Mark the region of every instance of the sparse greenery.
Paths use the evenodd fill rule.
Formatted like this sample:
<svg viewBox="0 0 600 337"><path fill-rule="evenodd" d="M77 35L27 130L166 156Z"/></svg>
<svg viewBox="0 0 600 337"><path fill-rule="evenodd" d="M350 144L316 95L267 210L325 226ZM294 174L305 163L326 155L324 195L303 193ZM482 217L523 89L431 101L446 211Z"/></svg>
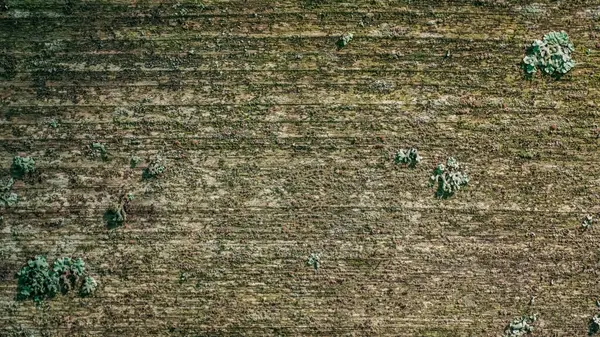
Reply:
<svg viewBox="0 0 600 337"><path fill-rule="evenodd" d="M2 205L7 206L11 206L17 203L18 198L16 193L10 192L14 183L14 179L9 176L0 179L0 200Z"/></svg>
<svg viewBox="0 0 600 337"><path fill-rule="evenodd" d="M587 229L591 227L593 223L594 218L590 215L586 215L583 220L582 223L582 227L585 229Z"/></svg>
<svg viewBox="0 0 600 337"><path fill-rule="evenodd" d="M160 158L155 158L157 159L152 160L149 164L144 170L142 175L143 179L148 179L156 177L160 175L164 172L165 168Z"/></svg>
<svg viewBox="0 0 600 337"><path fill-rule="evenodd" d="M108 152L105 144L103 143L98 142L94 142L89 145L88 150L88 156L92 158L100 158L103 160L107 160L108 158Z"/></svg>
<svg viewBox="0 0 600 337"><path fill-rule="evenodd" d="M309 257L307 261L307 265L313 267L315 271L316 272L317 272L320 266L320 257L318 254L314 253L312 253Z"/></svg>
<svg viewBox="0 0 600 337"><path fill-rule="evenodd" d="M414 167L420 162L422 158L419 155L417 149L413 148L407 149L409 150L403 149L399 150L395 155L394 160L396 164L406 164L410 167Z"/></svg>
<svg viewBox="0 0 600 337"><path fill-rule="evenodd" d="M20 179L23 175L31 173L35 171L35 161L32 157L28 157L14 156L11 168L11 172L13 176Z"/></svg>
<svg viewBox="0 0 600 337"><path fill-rule="evenodd" d="M123 225L126 220L126 213L123 208L122 204L120 204L111 206L104 214L104 219L107 224L108 228L115 228Z"/></svg>
<svg viewBox="0 0 600 337"><path fill-rule="evenodd" d="M555 76L559 76L565 74L575 66L575 62L571 59L571 54L575 49L566 32L563 31L559 32L551 32L545 35L542 40L535 40L528 49L526 55L523 59L523 68L528 75L533 75L540 69L545 74Z"/></svg>
<svg viewBox="0 0 600 337"><path fill-rule="evenodd" d="M66 293L81 284L80 294L92 294L98 284L92 278L85 275L85 264L82 259L78 259L74 260L67 257L60 258L55 261L51 269L45 256L38 255L33 259L28 261L26 265L20 269L15 276L18 280L17 295L18 300L32 299L37 303L53 297L59 292Z"/></svg>
<svg viewBox="0 0 600 337"><path fill-rule="evenodd" d="M119 203L114 204L108 208L104 214L104 220L107 224L108 228L112 229L123 225L127 219L127 209L130 203L134 198L134 194L130 192L121 195Z"/></svg>
<svg viewBox="0 0 600 337"><path fill-rule="evenodd" d="M590 320L589 324L588 335L591 336L595 334L599 331L600 331L600 314L595 314Z"/></svg>
<svg viewBox="0 0 600 337"><path fill-rule="evenodd" d="M437 185L436 196L439 198L446 198L451 196L463 187L467 185L469 181L469 178L467 174L463 172L461 165L455 158L449 157L445 165L442 163L438 164L434 171L434 173L430 179L433 186Z"/></svg>
<svg viewBox="0 0 600 337"><path fill-rule="evenodd" d="M523 316L519 318L516 318L512 321L509 324L505 329L503 337L516 337L523 336L530 333L534 330L533 324L537 319L536 313L530 316Z"/></svg>
<svg viewBox="0 0 600 337"><path fill-rule="evenodd" d="M348 45L349 43L353 38L353 33L347 33L341 36L340 37L336 43L337 47L341 49L342 48Z"/></svg>
<svg viewBox="0 0 600 337"><path fill-rule="evenodd" d="M132 156L130 159L130 167L133 168L137 167L137 165L143 160L140 157L136 156Z"/></svg>

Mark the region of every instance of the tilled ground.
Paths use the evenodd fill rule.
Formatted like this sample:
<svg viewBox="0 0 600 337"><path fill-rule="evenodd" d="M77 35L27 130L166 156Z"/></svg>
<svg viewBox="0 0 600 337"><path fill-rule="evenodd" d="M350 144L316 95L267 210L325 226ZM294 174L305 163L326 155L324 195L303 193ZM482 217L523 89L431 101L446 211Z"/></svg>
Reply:
<svg viewBox="0 0 600 337"><path fill-rule="evenodd" d="M596 1L441 1L205 1L79 1L5 0L0 17L0 162L5 175L15 154L35 157L38 171L13 187L20 199L16 206L0 208L0 334L60 336L294 336L499 336L514 317L538 312L534 336L584 336L597 309L599 257L598 228L581 230L583 217L600 213L599 135L600 73L600 4ZM82 257L100 285L95 297L59 296L36 308L32 301L17 302L15 272L36 254ZM566 30L575 45L575 69L559 80L542 78L524 79L519 65L528 44L552 30ZM434 167L452 155L468 168L470 185L447 200L436 199L428 180ZM104 212L127 192L134 194L125 226L109 229L103 219ZM417 147L424 160L414 170L395 166L392 157L396 149ZM156 156L165 159L166 172L156 179L142 180L142 171ZM89 156L88 147L92 142L105 143L108 153L106 160ZM355 37L344 49L336 49L337 38L351 31ZM312 252L322 257L318 272L305 264ZM132 155L143 159L136 168L129 167Z"/></svg>

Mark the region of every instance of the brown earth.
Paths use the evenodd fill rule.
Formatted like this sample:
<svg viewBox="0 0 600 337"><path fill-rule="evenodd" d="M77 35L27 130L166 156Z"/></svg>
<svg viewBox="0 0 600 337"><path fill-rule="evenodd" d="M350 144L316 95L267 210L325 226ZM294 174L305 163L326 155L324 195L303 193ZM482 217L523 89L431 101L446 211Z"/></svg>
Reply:
<svg viewBox="0 0 600 337"><path fill-rule="evenodd" d="M510 320L523 314L539 313L534 336L586 336L599 292L598 229L581 230L583 216L600 212L600 161L598 131L600 96L600 3L596 1L543 1L528 6L529 1L408 1L265 1L84 1L5 0L0 17L0 160L5 174L16 154L36 157L37 175L14 187L20 198L16 206L0 209L0 335L12 336L196 336L500 336ZM32 301L17 302L15 272L36 254L82 257L100 285L95 297L59 296L37 308ZM576 68L561 79L524 79L519 65L527 45L550 30L566 30L576 47ZM447 200L437 200L427 181L434 166L452 155L465 164L471 177L470 186ZM135 193L125 226L109 230L103 220L105 210L127 192ZM390 156L397 148L418 147L424 161L413 170L396 166ZM142 169L157 155L165 159L166 171L160 178L142 181ZM91 142L105 142L110 157L105 161L85 155ZM317 273L305 263L312 252L321 254L321 266ZM354 39L344 49L335 49L340 34L354 32ZM136 169L128 166L132 155L144 159Z"/></svg>

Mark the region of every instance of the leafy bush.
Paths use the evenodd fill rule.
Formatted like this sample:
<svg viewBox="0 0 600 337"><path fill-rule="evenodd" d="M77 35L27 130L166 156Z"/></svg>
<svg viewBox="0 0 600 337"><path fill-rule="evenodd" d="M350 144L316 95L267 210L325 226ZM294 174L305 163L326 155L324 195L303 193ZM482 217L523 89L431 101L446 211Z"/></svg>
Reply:
<svg viewBox="0 0 600 337"><path fill-rule="evenodd" d="M395 163L398 164L406 164L410 167L413 167L421 161L421 158L418 153L417 149L413 148L407 149L409 150L402 149L397 152L394 158Z"/></svg>
<svg viewBox="0 0 600 337"><path fill-rule="evenodd" d="M353 33L348 33L343 35L342 35L336 43L337 47L340 49L348 45L349 43L353 38Z"/></svg>
<svg viewBox="0 0 600 337"><path fill-rule="evenodd" d="M54 262L53 266L53 270L59 278L59 282L60 290L65 293L72 289L84 274L85 270L85 265L82 259L73 260L67 257L58 259Z"/></svg>
<svg viewBox="0 0 600 337"><path fill-rule="evenodd" d="M467 174L463 172L460 164L453 157L449 157L445 165L441 163L435 168L434 173L431 177L431 185L437 185L436 197L440 198L446 198L451 196L460 189L468 184L469 178Z"/></svg>
<svg viewBox="0 0 600 337"><path fill-rule="evenodd" d="M528 75L533 75L540 69L543 73L554 76L559 76L565 74L575 66L575 62L571 59L571 54L575 49L566 32L563 31L559 32L551 32L545 35L542 40L535 40L528 49L526 55L523 59L523 68Z"/></svg>
<svg viewBox="0 0 600 337"><path fill-rule="evenodd" d="M152 161L149 164L144 171L142 175L143 179L147 179L156 177L160 175L164 172L165 168L160 158L157 158Z"/></svg>
<svg viewBox="0 0 600 337"><path fill-rule="evenodd" d="M315 271L316 272L320 266L320 257L318 254L314 253L312 253L309 257L307 261L307 265L313 267Z"/></svg>
<svg viewBox="0 0 600 337"><path fill-rule="evenodd" d="M26 174L32 173L35 169L35 161L31 157L27 157L15 156L11 167L11 171L14 177L21 177Z"/></svg>
<svg viewBox="0 0 600 337"><path fill-rule="evenodd" d="M30 298L38 303L47 298L53 297L59 290L58 286L59 282L56 273L50 269L45 257L43 256L37 256L28 262L16 275L18 279L17 296L17 300L24 300Z"/></svg>
<svg viewBox="0 0 600 337"><path fill-rule="evenodd" d="M529 316L523 316L519 318L515 318L506 328L504 332L504 337L514 337L523 336L530 333L534 330L533 324L537 319L536 314Z"/></svg>
<svg viewBox="0 0 600 337"><path fill-rule="evenodd" d="M92 278L93 284L87 284L90 277L85 275L85 265L82 259L78 259L74 260L67 257L60 258L55 261L51 269L44 256L37 256L28 262L15 276L18 280L17 295L18 300L32 299L37 303L53 297L59 292L66 293L70 290L81 284L80 294L86 293L93 287L94 290L97 285Z"/></svg>
<svg viewBox="0 0 600 337"><path fill-rule="evenodd" d="M84 280L82 286L80 290L80 294L82 297L91 296L96 291L97 287L97 283L93 277L87 276Z"/></svg>
<svg viewBox="0 0 600 337"><path fill-rule="evenodd" d="M4 206L11 206L16 203L18 198L17 194L10 192L14 183L14 178L8 176L0 179L0 200Z"/></svg>

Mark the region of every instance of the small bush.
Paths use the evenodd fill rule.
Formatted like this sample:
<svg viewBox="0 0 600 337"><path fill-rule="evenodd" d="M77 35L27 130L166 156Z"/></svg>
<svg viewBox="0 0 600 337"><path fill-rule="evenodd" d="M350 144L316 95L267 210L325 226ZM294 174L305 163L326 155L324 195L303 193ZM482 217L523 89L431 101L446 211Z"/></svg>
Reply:
<svg viewBox="0 0 600 337"><path fill-rule="evenodd" d="M441 163L435 168L434 173L431 177L431 185L437 185L436 196L439 198L446 198L451 196L463 187L467 185L469 181L468 175L462 171L461 165L453 157L449 157L445 165Z"/></svg>
<svg viewBox="0 0 600 337"><path fill-rule="evenodd" d="M14 179L8 176L0 179L0 201L3 205L7 207L16 204L18 199L17 194L10 192L14 183Z"/></svg>
<svg viewBox="0 0 600 337"><path fill-rule="evenodd" d="M336 44L339 50L340 49L348 45L349 43L353 38L353 33L348 33L341 36L336 43Z"/></svg>
<svg viewBox="0 0 600 337"><path fill-rule="evenodd" d="M119 203L119 204L111 206L104 214L104 220L107 224L107 226L111 229L121 226L126 222L127 216L123 203Z"/></svg>
<svg viewBox="0 0 600 337"><path fill-rule="evenodd" d="M107 209L103 217L109 229L112 229L123 225L127 219L127 210L131 201L135 198L133 193L125 193L120 197L120 201Z"/></svg>
<svg viewBox="0 0 600 337"><path fill-rule="evenodd" d="M53 270L59 278L59 287L61 292L65 293L72 289L78 282L85 272L85 265L82 259L73 260L69 257L65 257L59 259L54 262L53 266Z"/></svg>
<svg viewBox="0 0 600 337"><path fill-rule="evenodd" d="M320 266L320 257L318 254L314 253L312 253L309 257L307 261L307 265L313 267L316 273Z"/></svg>
<svg viewBox="0 0 600 337"><path fill-rule="evenodd" d="M32 299L37 303L38 303L45 299L50 298L55 296L59 289L58 284L59 284L58 277L54 271L50 269L45 257L43 256L37 256L31 260L15 275L18 280L17 295L18 300Z"/></svg>
<svg viewBox="0 0 600 337"><path fill-rule="evenodd" d="M82 289L92 287L88 282L91 277L85 275L85 265L82 259L78 259L74 260L67 257L60 258L55 261L51 268L44 256L37 256L28 262L15 276L18 280L17 295L18 300L32 299L37 303L53 297L59 292L66 293L79 285L81 285L80 294L87 293L88 289ZM96 286L96 282L92 278L93 283L93 290Z"/></svg>
<svg viewBox="0 0 600 337"><path fill-rule="evenodd" d="M130 159L130 167L133 168L137 167L137 165L143 160L140 157L136 156L132 156Z"/></svg>
<svg viewBox="0 0 600 337"><path fill-rule="evenodd" d="M590 320L588 330L588 335L590 336L594 335L600 331L600 314L595 314Z"/></svg>
<svg viewBox="0 0 600 337"><path fill-rule="evenodd" d="M94 158L100 158L103 160L107 160L108 158L108 153L106 145L103 143L97 142L93 142L88 146L88 150L87 153L89 157Z"/></svg>
<svg viewBox="0 0 600 337"><path fill-rule="evenodd" d="M29 174L35 171L35 160L30 157L14 156L11 168L11 172L13 176L19 178L26 174Z"/></svg>
<svg viewBox="0 0 600 337"><path fill-rule="evenodd" d="M590 215L586 215L583 220L582 223L582 228L587 229L591 227L593 223L594 218Z"/></svg>
<svg viewBox="0 0 600 337"><path fill-rule="evenodd" d="M80 295L83 297L91 296L96 291L97 287L97 283L93 277L87 276L84 280L82 286L80 290Z"/></svg>
<svg viewBox="0 0 600 337"><path fill-rule="evenodd" d="M420 162L422 158L419 155L417 149L413 148L411 148L407 150L403 149L399 150L395 155L394 160L396 164L405 164L409 166L410 167L414 167Z"/></svg>
<svg viewBox="0 0 600 337"><path fill-rule="evenodd" d="M545 35L542 40L535 40L528 49L526 55L523 59L523 67L525 72L529 75L535 74L539 69L544 74L555 76L560 76L567 73L575 66L575 62L571 59L571 54L575 49L566 32L562 31L560 32L551 32Z"/></svg>
<svg viewBox="0 0 600 337"><path fill-rule="evenodd" d="M143 176L142 174L143 179L148 179L156 177L160 175L164 172L165 168L160 158L157 158L152 161L149 164L143 172Z"/></svg>
<svg viewBox="0 0 600 337"><path fill-rule="evenodd" d="M530 333L534 330L533 324L537 319L536 314L529 316L523 316L519 318L515 318L505 329L503 337L516 337L523 336Z"/></svg>

